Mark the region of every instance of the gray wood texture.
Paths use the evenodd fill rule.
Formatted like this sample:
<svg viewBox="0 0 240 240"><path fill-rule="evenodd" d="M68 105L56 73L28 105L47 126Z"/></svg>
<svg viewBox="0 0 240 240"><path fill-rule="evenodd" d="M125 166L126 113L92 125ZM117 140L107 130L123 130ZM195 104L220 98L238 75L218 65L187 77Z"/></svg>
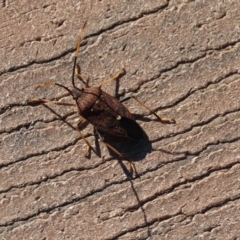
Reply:
<svg viewBox="0 0 240 240"><path fill-rule="evenodd" d="M236 0L157 1L133 0L93 1L90 8L90 1L57 1L53 0L35 1L0 1L0 135L0 239L152 239L238 239L240 235L240 53L240 2ZM124 96L132 93L162 116L174 118L178 122L174 125L161 124L134 100L124 102L131 112L144 115L154 121L137 120L148 136L151 145L131 150L138 159L135 163L141 179L129 180L120 162L100 143L101 158L92 152L90 160L84 157L86 145L74 128L79 118L74 107L54 106L28 106L27 100L37 96L72 103L64 90L56 87L35 89L38 84L49 81L54 81L69 86L71 81L73 58L79 32L85 20L88 20L78 61L82 71L91 78L91 85L96 85L112 76L124 66L127 74L119 81L119 92ZM94 148L97 144L92 132L92 127L88 126L83 132ZM107 92L114 95L116 83L112 82L102 87ZM122 162L128 168L128 162Z"/></svg>

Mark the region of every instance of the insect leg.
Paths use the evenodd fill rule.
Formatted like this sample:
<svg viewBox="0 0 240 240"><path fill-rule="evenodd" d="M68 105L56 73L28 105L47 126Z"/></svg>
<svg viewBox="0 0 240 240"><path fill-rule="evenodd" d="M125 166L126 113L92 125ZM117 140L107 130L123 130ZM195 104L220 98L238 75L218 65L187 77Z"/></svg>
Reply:
<svg viewBox="0 0 240 240"><path fill-rule="evenodd" d="M137 98L133 96L129 96L131 97L127 97L121 100L120 102L123 102L131 98L133 98L135 100L141 105L145 108L159 120L160 122L164 123L168 123L172 124L177 122L173 119L169 118L163 118L157 115L154 110L153 110Z"/></svg>
<svg viewBox="0 0 240 240"><path fill-rule="evenodd" d="M105 84L109 82L117 80L123 75L126 73L125 69L121 69L115 76L102 82L99 86L100 87L104 84Z"/></svg>
<svg viewBox="0 0 240 240"><path fill-rule="evenodd" d="M80 70L80 68L81 67L77 66L75 68L75 74L79 80L83 82L84 83L86 88L90 87L89 86L89 83L90 79L86 74L82 74Z"/></svg>
<svg viewBox="0 0 240 240"><path fill-rule="evenodd" d="M97 130L95 127L95 129L100 139L107 147L108 148L114 152L118 155L125 160L129 162L130 166L130 172L132 176L133 172L137 177L139 177L139 173L138 175L135 165L132 161L125 157L125 156L112 146L106 142L105 142L103 137L101 135Z"/></svg>
<svg viewBox="0 0 240 240"><path fill-rule="evenodd" d="M87 120L84 119L80 120L77 124L76 130L78 131L81 137L85 142L87 145L87 147L85 155L87 157L91 156L90 155L90 153L91 149L95 152L91 145L88 141L84 136L81 131L81 125L83 125L86 121Z"/></svg>

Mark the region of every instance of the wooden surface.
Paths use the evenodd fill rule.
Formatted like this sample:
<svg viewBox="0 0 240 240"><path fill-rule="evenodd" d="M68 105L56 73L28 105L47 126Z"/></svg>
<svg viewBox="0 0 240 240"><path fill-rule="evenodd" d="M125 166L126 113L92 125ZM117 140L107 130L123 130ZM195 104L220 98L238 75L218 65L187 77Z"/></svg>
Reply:
<svg viewBox="0 0 240 240"><path fill-rule="evenodd" d="M240 233L240 72L240 1L233 1L179 1L141 1L93 1L90 9L90 1L26 1L2 1L0 11L0 123L0 202L0 239L175 239L239 239ZM127 74L119 81L119 92L123 97L133 94L157 111L159 115L176 119L176 125L162 124L156 121L137 103L131 100L123 103L134 113L145 115L138 122L149 137L150 143L133 149L131 153L136 156L136 166L141 178L129 180L123 168L130 166L123 160L123 165L111 155L103 144L99 143L101 158L92 152L90 160L84 157L86 145L74 128L79 118L74 107L52 106L29 106L26 101L34 96L68 102L72 102L64 90L56 87L35 89L38 84L51 80L70 86L74 52L80 28L88 18L78 62L82 71L91 78L91 84L95 85L117 73L124 66ZM88 126L83 132L95 148L98 144L92 134L92 127ZM116 85L113 81L102 88L112 95L115 91Z"/></svg>

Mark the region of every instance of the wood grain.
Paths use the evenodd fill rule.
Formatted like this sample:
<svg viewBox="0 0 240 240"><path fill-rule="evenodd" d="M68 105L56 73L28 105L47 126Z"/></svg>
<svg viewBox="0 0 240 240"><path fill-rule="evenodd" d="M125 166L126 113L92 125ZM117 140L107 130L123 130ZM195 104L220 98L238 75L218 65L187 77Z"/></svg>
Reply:
<svg viewBox="0 0 240 240"><path fill-rule="evenodd" d="M192 1L132 1L92 1L91 9L88 1L2 1L0 9L0 27L1 31L0 46L0 178L0 239L178 239L237 239L240 235L240 82L239 78L240 60L239 1L204 1L200 0ZM161 124L153 119L138 103L131 100L124 103L132 113L145 115L138 122L148 136L151 145L132 150L138 157L135 163L141 178L129 181L121 165L100 142L101 158L92 152L90 160L84 157L86 145L74 128L79 118L74 108L59 106L27 106L27 100L34 97L42 97L61 101L72 102L64 90L56 87L42 88L35 91L35 87L42 82L53 81L70 86L74 52L80 27L88 20L78 62L82 71L90 77L92 86L116 74L124 66L127 74L119 81L119 92L123 97L133 94L157 111L160 116L173 118L178 122L174 125ZM96 142L89 125L83 132L95 148ZM115 83L103 85L106 92L114 95Z"/></svg>

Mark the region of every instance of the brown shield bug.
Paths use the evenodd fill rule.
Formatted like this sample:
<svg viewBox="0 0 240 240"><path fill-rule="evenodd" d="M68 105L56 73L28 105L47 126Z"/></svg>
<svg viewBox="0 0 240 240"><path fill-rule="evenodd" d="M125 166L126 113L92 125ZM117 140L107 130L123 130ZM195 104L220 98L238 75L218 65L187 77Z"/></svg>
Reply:
<svg viewBox="0 0 240 240"><path fill-rule="evenodd" d="M134 163L129 159L108 143L104 141L99 132L101 132L118 137L137 140L143 137L143 131L127 108L118 100L101 89L101 86L107 82L119 79L125 72L124 68L120 71L112 78L103 82L99 86L93 87L89 87L89 77L85 81L82 74L81 76L80 69L76 63L80 48L80 46L86 22L81 30L76 49L73 68L72 79L72 87L70 88L54 82L46 82L36 87L51 86L58 86L65 89L73 98L75 104L59 102L41 98L35 98L28 100L28 104L33 104L50 103L58 105L72 106L76 106L79 114L82 118L77 125L77 130L87 145L87 150L85 155L88 156L92 148L90 144L81 132L81 125L86 121L93 125L100 138L108 148L115 152L118 155L130 163L131 173L138 175ZM152 110L137 98L133 97L139 103L150 111L150 113L155 115L160 122L167 123L175 123L174 119L161 118ZM75 83L75 75L86 86L82 88L78 88Z"/></svg>

